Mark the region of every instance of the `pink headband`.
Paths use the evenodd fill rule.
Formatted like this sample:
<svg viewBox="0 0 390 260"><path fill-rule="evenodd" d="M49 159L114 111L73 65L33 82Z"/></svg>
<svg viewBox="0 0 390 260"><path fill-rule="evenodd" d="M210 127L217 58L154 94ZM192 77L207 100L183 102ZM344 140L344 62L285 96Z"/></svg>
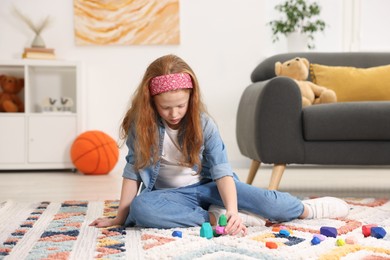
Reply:
<svg viewBox="0 0 390 260"><path fill-rule="evenodd" d="M150 92L152 96L162 93L174 90L182 89L186 89L193 88L191 77L188 73L176 73L174 74L170 74L158 76L151 79L150 86Z"/></svg>

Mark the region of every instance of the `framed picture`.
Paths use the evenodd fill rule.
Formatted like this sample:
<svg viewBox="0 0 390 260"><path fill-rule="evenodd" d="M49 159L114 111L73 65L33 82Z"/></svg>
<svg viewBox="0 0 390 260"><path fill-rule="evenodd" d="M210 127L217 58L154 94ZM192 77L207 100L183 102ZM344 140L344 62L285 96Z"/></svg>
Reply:
<svg viewBox="0 0 390 260"><path fill-rule="evenodd" d="M180 44L179 0L74 0L74 23L75 39L76 45L159 45Z"/></svg>

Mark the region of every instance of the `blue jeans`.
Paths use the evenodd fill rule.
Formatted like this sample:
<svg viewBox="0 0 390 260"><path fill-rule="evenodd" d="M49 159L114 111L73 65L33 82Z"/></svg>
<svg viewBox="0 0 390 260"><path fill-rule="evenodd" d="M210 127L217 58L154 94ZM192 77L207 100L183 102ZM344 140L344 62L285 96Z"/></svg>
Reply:
<svg viewBox="0 0 390 260"><path fill-rule="evenodd" d="M210 222L208 209L211 204L224 206L215 182L208 180L204 180L199 183L185 187L175 189L155 190L142 193L134 199L130 207L130 212L125 223L126 226L136 226L154 228L168 228L183 227L200 226L205 222ZM264 189L260 188L235 180L236 184L238 203L238 209L247 211L274 222L283 222L298 218L303 212L304 207L300 200L288 193Z"/></svg>

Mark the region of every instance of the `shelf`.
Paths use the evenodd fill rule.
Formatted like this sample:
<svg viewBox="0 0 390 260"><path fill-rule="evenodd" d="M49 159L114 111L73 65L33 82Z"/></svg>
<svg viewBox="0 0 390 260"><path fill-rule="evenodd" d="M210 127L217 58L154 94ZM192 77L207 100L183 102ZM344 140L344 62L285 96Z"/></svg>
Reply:
<svg viewBox="0 0 390 260"><path fill-rule="evenodd" d="M81 131L80 103L81 99L80 91L81 67L80 63L72 61L50 60L34 60L25 59L5 61L0 60L0 75L9 75L24 79L24 88L18 95L24 103L26 112L14 113L0 112L0 166L0 170L45 169L58 169L73 168L70 157L70 148L73 141Z"/></svg>
<svg viewBox="0 0 390 260"><path fill-rule="evenodd" d="M77 110L76 103L77 105L76 84L77 78L76 67L52 67L36 65L29 67L28 76L29 74L30 96L31 97L27 112L43 112L47 108L53 109L53 111L71 111L75 113Z"/></svg>

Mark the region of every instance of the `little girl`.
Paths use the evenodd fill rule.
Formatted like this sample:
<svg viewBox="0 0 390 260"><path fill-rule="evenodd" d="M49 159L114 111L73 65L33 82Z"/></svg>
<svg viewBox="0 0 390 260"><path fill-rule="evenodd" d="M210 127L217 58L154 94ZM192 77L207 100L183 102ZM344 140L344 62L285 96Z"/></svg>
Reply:
<svg viewBox="0 0 390 260"><path fill-rule="evenodd" d="M276 222L289 221L298 218L330 218L345 217L349 211L348 205L340 199L329 197L301 201L287 193L258 188L239 181L229 165L226 150L215 123L208 115L201 99L198 81L192 69L180 58L174 55L167 55L157 59L149 65L141 82L133 97L131 105L124 118L121 126L122 136L129 150L126 159L127 164L124 169L121 196L117 216L113 218L99 218L92 222L90 226L103 227L116 225L135 226L154 228L169 228L199 226L206 222L216 225L220 214L226 214L228 221L225 232L232 235L240 233L246 234L248 225L264 225L265 219ZM137 195L141 184L141 193Z"/></svg>

